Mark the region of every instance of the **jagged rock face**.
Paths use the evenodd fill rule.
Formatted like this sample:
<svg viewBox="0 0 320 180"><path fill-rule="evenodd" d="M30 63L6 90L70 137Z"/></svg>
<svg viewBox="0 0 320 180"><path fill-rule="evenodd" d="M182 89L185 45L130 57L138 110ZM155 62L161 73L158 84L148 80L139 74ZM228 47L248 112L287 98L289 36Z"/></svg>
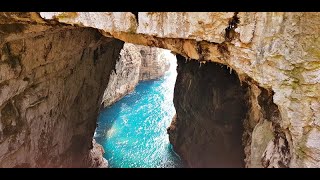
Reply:
<svg viewBox="0 0 320 180"><path fill-rule="evenodd" d="M89 167L100 168L104 168L108 167L108 162L103 156L103 155L105 152L102 146L103 145L98 144L95 140L94 138L92 142L93 143L93 147L90 151L89 155L89 159L91 159L91 165L90 163Z"/></svg>
<svg viewBox="0 0 320 180"><path fill-rule="evenodd" d="M108 85L103 96L103 107L109 106L119 100L127 94L133 91L136 86L139 82L139 80L149 80L156 79L162 77L169 68L169 61L166 57L164 53L165 50L158 48L144 46L140 45L136 45L129 43L125 43L123 48L120 53L120 57L116 64L115 68L112 72L109 80Z"/></svg>
<svg viewBox="0 0 320 180"><path fill-rule="evenodd" d="M109 80L108 85L104 93L102 103L104 108L110 105L119 100L124 96L130 92L134 90L139 81L139 77L141 62L141 55L138 48L133 44L125 43L123 48L120 53L120 57L116 64L115 68L112 72Z"/></svg>
<svg viewBox="0 0 320 180"><path fill-rule="evenodd" d="M188 58L195 59L203 62L212 61L227 65L236 71L241 79L251 78L257 86L274 92L271 99L278 108L280 120L276 123L272 122L273 127L277 126L285 136L289 149L289 167L320 167L320 145L317 140L320 136L319 126L320 118L320 80L319 51L320 13L302 12L252 12L226 13L214 12L210 13L174 12L162 13L138 12L138 20L131 12L121 13L79 13L75 16L66 15L62 17L57 13L41 13L42 17L49 19L54 18L59 21L71 24L76 24L100 29L105 36L112 36L127 42L169 49ZM104 19L112 19L112 21L99 22Z"/></svg>
<svg viewBox="0 0 320 180"><path fill-rule="evenodd" d="M226 67L215 63L208 63L201 65L195 61L187 61L181 56L177 56L178 62L177 72L178 72L174 93L174 103L176 110L176 118L174 121L173 126L168 129L170 140L176 151L187 163L189 167L244 167L244 155L242 141L243 128L242 124L247 112L246 93L247 88L245 85L241 86L237 75L233 72L230 73Z"/></svg>
<svg viewBox="0 0 320 180"><path fill-rule="evenodd" d="M137 45L140 51L141 57L141 64L139 78L141 80L148 80L157 79L163 76L164 76L165 72L169 69L170 64L169 63L169 59L166 58L164 52L165 50L158 48L152 48L145 46Z"/></svg>
<svg viewBox="0 0 320 180"><path fill-rule="evenodd" d="M115 39L103 37L96 29L66 27L62 26L41 28L46 26L39 26L39 33L31 32L12 32L2 36L0 58L0 167L88 167L104 165L95 156L91 151L93 147L92 140L96 125L96 121L103 92L108 81L108 75L114 67L123 42ZM19 26L23 26L31 30L28 25L15 24Z"/></svg>
<svg viewBox="0 0 320 180"><path fill-rule="evenodd" d="M243 123L244 131L242 139L246 156L245 161L247 167L261 168L262 167L275 168L282 167L288 167L292 156L290 151L289 142L286 132L280 127L281 119L279 110L277 105L273 101L273 92L257 86L255 82L251 79L247 79L245 83L249 86L247 93L247 104L249 109Z"/></svg>

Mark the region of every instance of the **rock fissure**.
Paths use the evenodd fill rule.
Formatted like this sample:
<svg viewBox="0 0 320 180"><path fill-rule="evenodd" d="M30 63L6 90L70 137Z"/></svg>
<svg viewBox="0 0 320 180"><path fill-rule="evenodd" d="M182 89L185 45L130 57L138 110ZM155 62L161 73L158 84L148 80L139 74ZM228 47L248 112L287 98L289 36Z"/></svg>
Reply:
<svg viewBox="0 0 320 180"><path fill-rule="evenodd" d="M236 32L235 29L239 26L237 25L241 22L240 21L238 16L237 18L238 12L235 12L234 15L230 21L229 19L229 23L228 26L225 30L225 41L227 42L231 42L235 37Z"/></svg>

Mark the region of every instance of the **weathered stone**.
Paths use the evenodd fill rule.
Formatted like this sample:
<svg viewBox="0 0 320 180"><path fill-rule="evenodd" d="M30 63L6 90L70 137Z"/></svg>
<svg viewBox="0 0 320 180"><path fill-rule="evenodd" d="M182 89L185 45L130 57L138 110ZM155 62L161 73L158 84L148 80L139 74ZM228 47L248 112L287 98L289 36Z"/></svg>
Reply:
<svg viewBox="0 0 320 180"><path fill-rule="evenodd" d="M91 165L88 167L99 168L107 168L108 166L108 162L104 157L103 159L103 155L105 152L103 148L100 144L96 143L97 142L93 139L92 145L93 143L93 147L90 151L89 157L90 161L89 162L91 161Z"/></svg>
<svg viewBox="0 0 320 180"><path fill-rule="evenodd" d="M0 89L0 167L80 167L105 166L107 162L94 164L95 160L93 155L89 155L92 148L92 138L96 125L96 119L103 92L108 81L108 76L113 68L123 43L117 40L102 36L97 30L84 28L72 28L56 27L54 32L43 32L43 35L27 36L2 44L1 78ZM14 64L7 65L9 61L15 61L9 57L19 57ZM102 157L101 151L96 156Z"/></svg>
<svg viewBox="0 0 320 180"><path fill-rule="evenodd" d="M152 48L144 46L138 45L140 46L137 46L140 52L142 58L141 59L141 63L139 76L139 80L148 80L157 79L163 76L164 76L165 72L169 69L170 64L169 60L166 56L164 52L168 50L164 50L159 48Z"/></svg>
<svg viewBox="0 0 320 180"><path fill-rule="evenodd" d="M119 100L124 96L134 90L139 81L139 77L141 62L141 55L137 47L133 44L125 43L123 48L120 53L120 57L116 64L115 68L112 72L109 80L108 85L104 93L102 102L104 107L110 106L110 105Z"/></svg>
<svg viewBox="0 0 320 180"><path fill-rule="evenodd" d="M261 160L264 152L267 147L268 143L273 140L274 137L273 132L272 122L268 121L264 121L257 124L252 133L251 146L250 162L246 165L248 165L248 167L259 168L263 167Z"/></svg>

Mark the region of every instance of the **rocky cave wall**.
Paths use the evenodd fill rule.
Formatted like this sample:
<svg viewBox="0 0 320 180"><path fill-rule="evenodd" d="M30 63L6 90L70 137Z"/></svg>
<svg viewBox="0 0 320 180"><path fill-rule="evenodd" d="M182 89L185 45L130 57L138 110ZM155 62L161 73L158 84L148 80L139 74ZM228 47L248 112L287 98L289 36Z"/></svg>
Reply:
<svg viewBox="0 0 320 180"><path fill-rule="evenodd" d="M102 157L102 150L92 139L96 125L96 121L103 92L108 81L108 76L113 68L123 45L122 41L102 36L97 30L90 28L78 28L66 26L58 26L54 25L38 26L16 20L16 24L5 24L8 16L2 14L0 24L1 37L0 66L0 167L97 167L106 166L106 162ZM21 17L21 14L12 14L12 18Z"/></svg>

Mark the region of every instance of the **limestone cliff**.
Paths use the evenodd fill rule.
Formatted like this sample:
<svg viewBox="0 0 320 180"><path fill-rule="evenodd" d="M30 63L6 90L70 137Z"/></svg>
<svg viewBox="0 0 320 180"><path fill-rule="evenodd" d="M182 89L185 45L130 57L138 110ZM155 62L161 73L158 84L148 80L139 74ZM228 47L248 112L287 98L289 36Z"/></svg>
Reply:
<svg viewBox="0 0 320 180"><path fill-rule="evenodd" d="M0 16L1 45L0 43L0 61L0 167L94 167L106 165L103 159L101 150L93 150L92 138L96 127L96 121L103 92L108 81L108 76L113 68L123 43L118 40L102 36L97 30L88 28L72 27L61 25L37 25L27 22L19 22L18 18L31 18L26 14L22 13L23 17L19 14L7 14ZM13 19L8 20L9 16Z"/></svg>
<svg viewBox="0 0 320 180"><path fill-rule="evenodd" d="M164 52L165 50L158 48L139 45L135 45L130 43L125 43L123 48L120 53L120 57L116 64L115 68L112 72L109 80L108 85L103 96L103 107L109 106L119 100L127 94L133 91L136 86L139 82L139 80L150 80L159 78L163 76L169 67L169 60L165 57Z"/></svg>
<svg viewBox="0 0 320 180"><path fill-rule="evenodd" d="M105 89L102 102L104 108L110 105L119 100L127 94L134 90L139 81L139 77L141 61L141 55L137 47L133 44L125 43L123 48L120 53L120 57L116 64L115 68L111 73L107 88Z"/></svg>
<svg viewBox="0 0 320 180"><path fill-rule="evenodd" d="M243 121L243 139L246 167L320 167L320 145L318 140L320 136L320 98L319 57L320 13L282 12L210 12L157 12L139 12L137 16L129 12L116 12L96 13L90 12L68 13L43 12L39 13L1 13L0 20L1 69L0 74L0 102L1 116L0 165L4 167L23 166L85 166L84 160L92 146L92 138L99 106L108 77L122 44L113 37L126 42L168 49L189 59L200 61L199 67L204 66L202 70L208 74L197 72L188 65L181 65L180 85L175 88L185 94L207 93L215 88L212 72L205 70L213 68L208 62L224 64L236 73L240 80L240 84L247 84L246 97L247 113ZM176 97L175 106L191 108L195 111L177 111L177 125L175 129L179 129L179 122L194 123L190 121L194 116L193 121L208 124L202 116L195 116L191 113L203 112L204 107L194 106L190 96ZM190 154L197 147L204 146L190 142L185 143L185 154ZM189 134L191 140L201 137L201 125L195 125L193 132ZM208 89L202 85L197 88L192 86L202 77L208 78L201 83L209 82ZM190 165L194 165L194 157L183 157ZM222 90L218 89L216 94L209 99L221 98L219 94ZM211 106L205 112L215 108L210 102L203 102ZM212 138L215 132L207 132ZM205 138L199 142L208 142ZM175 148L180 149L178 145L173 144ZM216 142L221 142L219 137ZM178 87L187 88L183 90Z"/></svg>
<svg viewBox="0 0 320 180"><path fill-rule="evenodd" d="M157 79L163 76L164 76L165 72L169 69L170 63L168 58L166 57L163 49L157 48L152 47L152 48L146 46L138 45L136 46L140 49L141 57L141 63L139 76L139 80L148 80Z"/></svg>

